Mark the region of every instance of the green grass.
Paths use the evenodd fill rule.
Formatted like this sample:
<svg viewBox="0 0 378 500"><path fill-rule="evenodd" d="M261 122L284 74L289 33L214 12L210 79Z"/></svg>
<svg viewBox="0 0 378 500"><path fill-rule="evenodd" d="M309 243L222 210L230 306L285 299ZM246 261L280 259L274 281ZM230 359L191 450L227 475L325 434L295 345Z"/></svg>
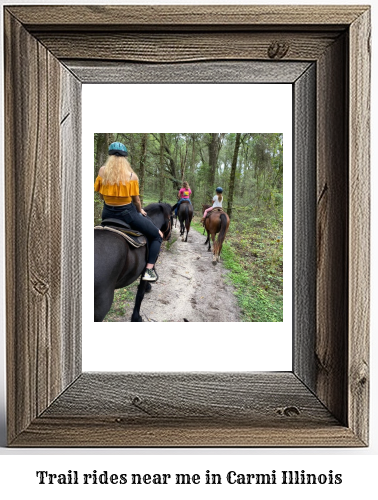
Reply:
<svg viewBox="0 0 378 500"><path fill-rule="evenodd" d="M239 305L242 311L243 321L254 322L283 322L283 269L282 214L271 212L262 213L250 207L234 208L233 215L222 251L221 257L225 268L230 271L226 279L234 286ZM196 220L191 226L199 232L203 233L203 226Z"/></svg>
<svg viewBox="0 0 378 500"><path fill-rule="evenodd" d="M127 287L115 290L113 302L111 308L103 321L107 322L118 321L116 320L122 317L126 314L126 304L134 303L138 285L140 281L138 281L133 284Z"/></svg>
<svg viewBox="0 0 378 500"><path fill-rule="evenodd" d="M235 207L226 240L223 246L221 258L225 267L230 271L227 276L227 280L234 286L239 305L241 309L243 321L254 322L279 322L283 320L283 224L282 215L278 212L263 212L251 207ZM134 302L137 283L116 291L112 307L104 321L113 321L125 315L125 304ZM101 223L102 202L95 193L94 208L95 206L94 219L95 224ZM199 217L194 217L191 227L202 234L203 228L199 221ZM157 201L156 195L145 195L143 206ZM165 242L165 249L169 251L176 240Z"/></svg>

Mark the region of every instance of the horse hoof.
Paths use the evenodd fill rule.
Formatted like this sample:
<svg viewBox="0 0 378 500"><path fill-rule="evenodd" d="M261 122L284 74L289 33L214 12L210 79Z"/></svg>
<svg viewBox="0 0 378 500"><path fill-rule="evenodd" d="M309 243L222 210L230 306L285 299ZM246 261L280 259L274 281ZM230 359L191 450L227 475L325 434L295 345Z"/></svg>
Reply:
<svg viewBox="0 0 378 500"><path fill-rule="evenodd" d="M135 319L135 318L132 317L131 320L131 322L143 322L143 320L141 316L139 316L139 317Z"/></svg>
<svg viewBox="0 0 378 500"><path fill-rule="evenodd" d="M214 266L218 263L217 262L216 260L213 260L212 263Z"/></svg>

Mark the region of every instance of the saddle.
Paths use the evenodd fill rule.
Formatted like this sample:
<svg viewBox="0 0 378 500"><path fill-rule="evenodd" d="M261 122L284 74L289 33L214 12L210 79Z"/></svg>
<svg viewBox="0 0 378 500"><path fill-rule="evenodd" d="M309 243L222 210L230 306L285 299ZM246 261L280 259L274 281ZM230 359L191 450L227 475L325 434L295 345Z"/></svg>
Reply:
<svg viewBox="0 0 378 500"><path fill-rule="evenodd" d="M100 226L95 226L94 230L106 230L114 232L120 235L129 243L136 248L144 247L147 243L147 238L141 233L131 228L128 224L121 220L113 218L109 218L102 221Z"/></svg>
<svg viewBox="0 0 378 500"><path fill-rule="evenodd" d="M223 208L221 207L214 207L211 211L207 212L206 217L207 218L213 213L218 211L219 212L224 212Z"/></svg>

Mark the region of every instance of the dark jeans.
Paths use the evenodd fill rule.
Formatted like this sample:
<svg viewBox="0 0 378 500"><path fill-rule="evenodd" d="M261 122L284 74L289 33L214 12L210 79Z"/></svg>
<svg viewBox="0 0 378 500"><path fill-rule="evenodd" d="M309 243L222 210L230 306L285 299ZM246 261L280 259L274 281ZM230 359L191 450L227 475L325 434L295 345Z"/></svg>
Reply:
<svg viewBox="0 0 378 500"><path fill-rule="evenodd" d="M178 211L181 203L181 202L185 200L188 201L191 205L191 203L190 199L185 198L181 198L178 202L175 209L175 214L177 218Z"/></svg>
<svg viewBox="0 0 378 500"><path fill-rule="evenodd" d="M149 244L149 251L148 264L155 264L160 251L162 240L158 229L149 218L145 217L137 211L135 205L131 203L125 206L111 206L104 203L102 214L102 219L111 218L116 218L122 220L131 226L130 227L142 233L148 238Z"/></svg>

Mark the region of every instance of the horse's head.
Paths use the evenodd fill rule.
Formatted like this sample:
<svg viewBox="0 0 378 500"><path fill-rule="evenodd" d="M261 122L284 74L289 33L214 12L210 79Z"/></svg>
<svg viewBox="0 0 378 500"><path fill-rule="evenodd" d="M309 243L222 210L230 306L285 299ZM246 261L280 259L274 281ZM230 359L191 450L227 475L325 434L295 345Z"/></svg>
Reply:
<svg viewBox="0 0 378 500"><path fill-rule="evenodd" d="M153 203L144 208L152 222L163 232L163 238L165 241L170 239L173 221L172 208L170 204L160 202L158 203Z"/></svg>
<svg viewBox="0 0 378 500"><path fill-rule="evenodd" d="M164 229L161 229L163 233L164 238L165 242L171 238L172 229L173 225L173 213L172 208L170 204L164 203L159 202L163 210L165 225Z"/></svg>

